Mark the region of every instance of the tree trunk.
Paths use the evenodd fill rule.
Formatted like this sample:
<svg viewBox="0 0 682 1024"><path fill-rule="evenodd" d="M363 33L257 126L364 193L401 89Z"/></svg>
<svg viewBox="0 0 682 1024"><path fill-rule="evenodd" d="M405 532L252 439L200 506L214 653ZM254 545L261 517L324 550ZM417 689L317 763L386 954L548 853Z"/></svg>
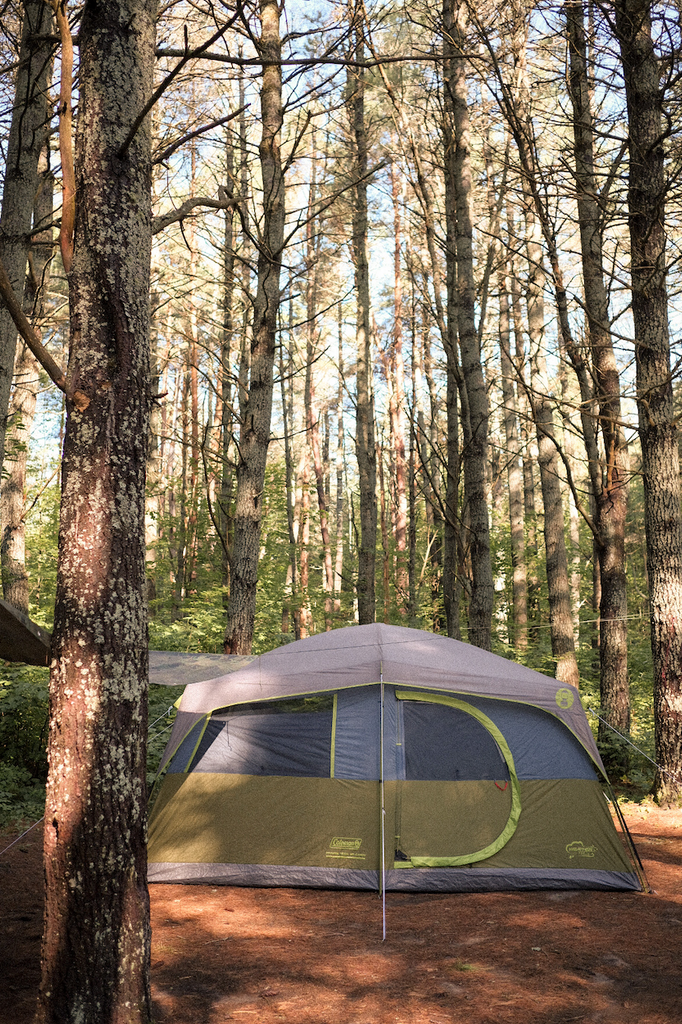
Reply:
<svg viewBox="0 0 682 1024"><path fill-rule="evenodd" d="M306 229L306 318L307 322L305 395L306 429L315 478L324 566L323 587L325 594L325 630L332 630L332 607L333 575L327 494L325 484L325 465L320 437L320 413L315 400L315 386L313 371L318 356L317 297L317 265L320 239L318 222L315 212L317 182L316 177L317 168L315 146L315 135L313 132L312 147L312 171L309 191L308 214Z"/></svg>
<svg viewBox="0 0 682 1024"><path fill-rule="evenodd" d="M15 366L15 383L10 402L8 435L12 448L11 457L6 459L6 478L2 484L2 541L0 548L2 563L2 582L4 599L27 615L29 610L29 583L25 560L26 467L28 461L30 438L40 384L40 368L26 345L22 343L18 351ZM24 295L24 307L27 315L35 322L41 318L50 275L50 262L53 252L52 224L53 210L54 178L47 166L45 151L41 158L42 168L34 208L33 222L34 234L29 256L29 266Z"/></svg>
<svg viewBox="0 0 682 1024"><path fill-rule="evenodd" d="M672 387L666 280L665 198L668 185L664 157L664 134L662 113L661 66L654 49L651 31L651 4L646 0L617 0L615 7L617 32L625 81L629 129L629 171L628 198L631 251L632 314L634 319L639 437L641 445L653 665L656 762L660 767L654 782L654 795L660 803L669 804L682 798L682 544L678 439Z"/></svg>
<svg viewBox="0 0 682 1024"><path fill-rule="evenodd" d="M493 590L486 477L488 450L488 403L475 320L476 293L473 269L473 231L471 215L472 190L469 117L467 96L465 47L466 7L458 0L443 0L444 114L446 217L455 223L456 297L456 317L461 369L460 388L465 447L462 452L465 498L469 527L468 544L471 563L471 592L468 617L468 640L477 646L490 650L493 601ZM455 359L449 346L446 354L449 360ZM453 257L448 236L448 260Z"/></svg>
<svg viewBox="0 0 682 1024"><path fill-rule="evenodd" d="M48 127L48 86L52 65L53 43L52 39L53 19L49 5L43 0L25 0L12 119L6 153L5 172L0 219L0 257L15 293L21 303L24 288L34 202L38 188L38 166ZM5 433L15 358L17 330L8 310L3 303L0 307L0 468L4 459Z"/></svg>
<svg viewBox="0 0 682 1024"><path fill-rule="evenodd" d="M593 372L605 458L601 466L591 467L595 533L601 588L599 612L600 622L600 686L601 718L619 731L627 733L630 727L630 708L627 657L627 582L625 564L625 525L627 505L628 450L621 422L620 382L610 329L608 293L605 283L603 252L603 217L598 200L598 184L594 169L594 136L587 65L587 50L584 26L584 3L574 0L566 6L570 72L569 82L573 113L575 168L585 301ZM600 740L606 739L607 727L600 722Z"/></svg>
<svg viewBox="0 0 682 1024"><path fill-rule="evenodd" d="M232 369L234 330L235 257L234 252L234 211L231 207L224 214L223 256L222 265L222 321L220 367L220 478L219 525L221 537L221 575L223 608L227 611L230 588L230 549L232 541L232 507L234 476L231 453L234 421L233 408L233 378ZM225 146L226 168L226 187L231 192L235 192L234 151L231 132L228 128Z"/></svg>
<svg viewBox="0 0 682 1024"><path fill-rule="evenodd" d="M545 347L544 271L541 241L542 231L538 218L532 189L534 182L528 179L527 138L532 135L529 86L525 55L526 26L524 13L518 4L516 11L513 47L518 69L518 79L513 112L509 111L511 125L525 172L522 179L529 274L527 293L528 328L532 376L529 398L537 439L541 486L544 510L544 530L552 654L556 664L555 677L578 688L579 682L571 613L567 555L564 531L564 515L552 403L544 353Z"/></svg>
<svg viewBox="0 0 682 1024"><path fill-rule="evenodd" d="M133 123L152 93L156 6L149 0L112 0L105 6L86 1L80 26L80 86L76 160L76 217L74 258L69 280L71 316L69 379L88 399L68 406L63 463L57 587L50 686L49 771L46 798L44 856L46 899L38 1022L47 1024L148 1024L151 1016L149 977L150 936L145 843L148 636L145 600L145 476L148 450L150 397L149 332L149 277L151 238L151 154L149 117L129 139Z"/></svg>
<svg viewBox="0 0 682 1024"><path fill-rule="evenodd" d="M442 567L442 598L448 636L461 640L461 628L460 609L463 586L462 581L464 567L460 544L461 527L459 505L460 476L459 443L458 388L452 363L448 360L447 371L446 410L446 462L445 469L446 475L443 526Z"/></svg>
<svg viewBox="0 0 682 1024"><path fill-rule="evenodd" d="M367 206L367 144L364 108L364 72L362 68L348 69L348 108L351 124L353 155L353 172L357 182L352 192L352 249L355 274L357 313L356 414L356 452L359 476L360 526L357 585L358 619L360 624L374 623L376 611L375 580L377 525L376 479L377 475L373 399L370 318L369 270L367 254L368 215ZM353 28L355 39L355 61L364 60L362 24L358 22Z"/></svg>
<svg viewBox="0 0 682 1024"><path fill-rule="evenodd" d="M382 553L382 581L383 613L382 620L385 624L390 622L391 563L388 524L387 520L386 497L384 466L384 452L380 442L377 446L377 457L379 476L379 511Z"/></svg>
<svg viewBox="0 0 682 1024"><path fill-rule="evenodd" d="M344 397L343 327L343 306L339 302L338 317L338 374L337 397L337 433L336 456L336 529L334 575L334 613L341 613L341 597L344 567L344 411L343 407Z"/></svg>
<svg viewBox="0 0 682 1024"><path fill-rule="evenodd" d="M498 274L499 309L500 313L499 330L501 381L503 401L503 416L507 454L511 559L512 569L512 627L509 632L512 646L519 655L527 650L528 594L525 552L523 479L513 367L510 349L510 322L506 275L502 266Z"/></svg>
<svg viewBox="0 0 682 1024"><path fill-rule="evenodd" d="M282 103L281 46L278 23L284 6L272 0L260 0L261 34L257 44L263 67L261 94L262 135L260 145L260 159L263 188L263 224L258 250L258 286L254 304L248 396L241 416L231 581L224 646L225 653L251 654L255 617L263 491L267 455L270 438L273 389L273 373L280 293L280 276L284 230L284 185L280 149L280 136L283 118Z"/></svg>
<svg viewBox="0 0 682 1024"><path fill-rule="evenodd" d="M407 612L408 595L407 552L407 495L406 478L407 474L404 431L405 371L403 354L402 309L401 224L401 201L399 177L396 165L392 161L391 166L392 197L394 213L394 320L392 340L389 356L389 415L393 474L395 558L395 577L394 581L398 611L403 617Z"/></svg>

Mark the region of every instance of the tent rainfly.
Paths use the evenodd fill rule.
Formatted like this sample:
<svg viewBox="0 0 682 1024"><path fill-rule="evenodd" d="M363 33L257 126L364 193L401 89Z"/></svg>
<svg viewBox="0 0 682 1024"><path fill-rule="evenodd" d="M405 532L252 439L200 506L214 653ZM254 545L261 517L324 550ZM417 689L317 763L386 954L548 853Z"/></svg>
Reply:
<svg viewBox="0 0 682 1024"><path fill-rule="evenodd" d="M636 890L643 888L633 847L628 851L614 825L602 787L604 769L576 690L491 653L445 637L402 627L378 624L338 629L295 642L262 655L232 673L186 686L162 765L167 767L150 815L149 881L448 892L560 888Z"/></svg>

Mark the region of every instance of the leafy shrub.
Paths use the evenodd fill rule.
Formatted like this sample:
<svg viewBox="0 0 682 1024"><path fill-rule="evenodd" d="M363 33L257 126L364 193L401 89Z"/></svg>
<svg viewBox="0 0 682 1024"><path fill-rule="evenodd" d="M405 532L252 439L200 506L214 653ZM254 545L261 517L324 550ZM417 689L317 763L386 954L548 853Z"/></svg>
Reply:
<svg viewBox="0 0 682 1024"><path fill-rule="evenodd" d="M47 774L46 746L48 723L48 669L23 665L4 665L0 670L0 762L24 769L35 779L45 781Z"/></svg>
<svg viewBox="0 0 682 1024"><path fill-rule="evenodd" d="M0 827L4 828L17 825L27 820L38 821L44 813L45 791L44 782L34 778L26 768L13 764L0 762Z"/></svg>

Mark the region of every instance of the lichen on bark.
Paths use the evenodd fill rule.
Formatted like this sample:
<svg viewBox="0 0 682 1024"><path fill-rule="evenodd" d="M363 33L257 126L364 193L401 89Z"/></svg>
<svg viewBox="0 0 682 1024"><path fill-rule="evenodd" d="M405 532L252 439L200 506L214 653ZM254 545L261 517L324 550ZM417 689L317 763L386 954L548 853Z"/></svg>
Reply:
<svg viewBox="0 0 682 1024"><path fill-rule="evenodd" d="M151 94L154 44L155 4L150 0L115 0L105 5L90 0L84 5L80 33L79 115L76 142L76 211L73 262L69 277L71 326L68 375L71 384L89 398L84 409L69 401L63 458L57 594L51 670L49 761L45 832L46 909L39 1024L145 1024L150 1020L149 959L150 936L145 852L147 627L145 600L144 505L150 399L148 297L151 236L151 167L149 123L145 122L122 153L131 125Z"/></svg>

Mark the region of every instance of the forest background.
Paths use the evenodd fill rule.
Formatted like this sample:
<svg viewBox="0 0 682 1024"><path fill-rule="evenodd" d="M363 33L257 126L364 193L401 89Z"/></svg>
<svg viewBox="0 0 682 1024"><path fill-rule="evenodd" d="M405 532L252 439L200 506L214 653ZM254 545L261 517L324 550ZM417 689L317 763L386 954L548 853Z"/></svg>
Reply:
<svg viewBox="0 0 682 1024"><path fill-rule="evenodd" d="M656 389L670 390L666 429L678 461L680 225L679 13L677 5L629 4L630 23L647 29L659 84L652 102L661 125L639 163L655 192L646 237L668 232L647 273L664 287L668 370L648 392L638 372L632 253L632 109L620 6L593 3L482 4L288 2L277 14L276 56L266 54L263 18L274 5L190 3L177 0L158 13L156 84L164 83L152 112L154 238L150 303L153 409L147 479L146 563L150 648L193 651L263 651L320 630L376 619L437 631L479 644L579 687L586 706L655 758L654 725L678 705L655 706L648 540L657 528L646 506L641 442L643 413ZM5 169L2 260L11 250L11 140L31 18L32 96L41 91L46 109L30 213L30 248L21 270L24 310L59 364L67 362L69 316L64 234L71 194L63 156L67 105L78 121L78 62L72 88L65 73L63 18L78 42L80 7L57 7L57 22L42 23L44 4L5 2L2 12L0 153ZM14 369L2 479L3 597L50 630L55 599L64 396L20 342ZM48 670L3 666L0 678L0 813L4 820L43 813ZM272 319L272 418L259 442L264 476L260 509L247 537L257 570L246 584L238 554L248 428L262 374L258 316ZM598 731L603 755L618 781L640 794L654 783L653 766L602 725ZM150 771L164 739L169 692L152 689ZM279 107L269 130L263 100L266 56L279 68ZM264 264L278 267L277 302L260 308ZM251 624L234 602L248 588L257 587ZM680 766L679 722L666 762L673 771ZM679 551L667 545L671 572L680 576ZM672 529L679 536L679 463ZM657 787L674 796L681 786L674 776ZM679 595L661 614L679 621Z"/></svg>

